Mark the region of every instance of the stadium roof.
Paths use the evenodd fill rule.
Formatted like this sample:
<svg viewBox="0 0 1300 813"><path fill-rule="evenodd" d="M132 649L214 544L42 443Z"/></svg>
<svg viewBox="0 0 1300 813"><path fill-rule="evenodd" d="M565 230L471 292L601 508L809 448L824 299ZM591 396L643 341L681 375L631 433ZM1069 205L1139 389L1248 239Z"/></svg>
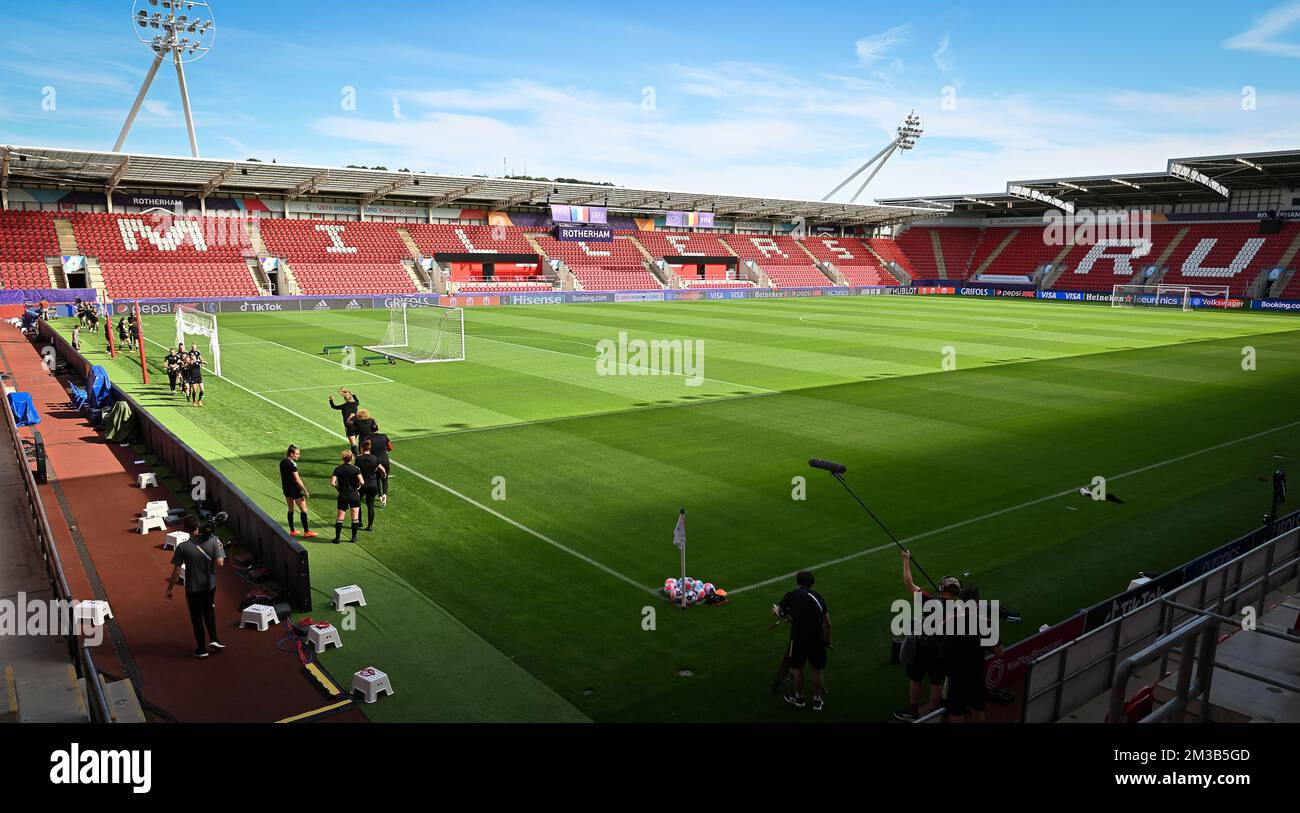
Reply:
<svg viewBox="0 0 1300 813"><path fill-rule="evenodd" d="M1067 202L1080 209L1130 208L1160 204L1223 203L1227 198L1224 192L1269 189L1300 189L1300 150L1170 159L1165 170L1147 173L1068 177L1007 182L1007 190L993 193L880 199L878 203L894 206L927 206L933 208L950 208L953 213L977 213L1013 216L1036 216L1058 207L1052 200Z"/></svg>
<svg viewBox="0 0 1300 813"><path fill-rule="evenodd" d="M267 194L295 198L306 195L349 198L366 205L389 199L442 206L454 203L465 208L503 208L550 203L605 206L615 212L647 216L666 211L710 211L725 218L788 221L801 217L810 222L868 226L912 220L929 212L906 206L849 204L628 188L612 186L285 164L17 146L0 146L0 186L16 183L91 186L112 190L137 187L208 196Z"/></svg>

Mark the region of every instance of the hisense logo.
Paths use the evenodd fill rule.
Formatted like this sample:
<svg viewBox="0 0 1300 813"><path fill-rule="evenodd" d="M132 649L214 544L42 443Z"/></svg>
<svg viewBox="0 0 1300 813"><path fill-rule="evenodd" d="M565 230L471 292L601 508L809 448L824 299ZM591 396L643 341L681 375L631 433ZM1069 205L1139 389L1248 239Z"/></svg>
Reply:
<svg viewBox="0 0 1300 813"><path fill-rule="evenodd" d="M115 750L111 751L81 750L79 743L73 742L68 750L56 750L51 753L50 782L56 785L111 785L129 785L136 794L150 793L152 785L151 750Z"/></svg>

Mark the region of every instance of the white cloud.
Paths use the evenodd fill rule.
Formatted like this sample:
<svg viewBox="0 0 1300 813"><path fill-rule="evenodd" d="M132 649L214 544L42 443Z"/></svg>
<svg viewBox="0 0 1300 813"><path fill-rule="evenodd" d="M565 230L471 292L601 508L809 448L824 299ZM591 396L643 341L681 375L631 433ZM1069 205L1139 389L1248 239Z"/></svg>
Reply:
<svg viewBox="0 0 1300 813"><path fill-rule="evenodd" d="M1224 48L1249 51L1268 55L1295 58L1300 58L1300 2L1292 1L1273 9L1255 21L1254 25L1245 31L1230 38L1224 44ZM1293 42L1280 41L1277 37L1289 31L1297 38Z"/></svg>
<svg viewBox="0 0 1300 813"><path fill-rule="evenodd" d="M954 68L954 61L950 49L950 38L948 34L945 34L942 39L938 48L931 56L937 69L942 73L946 74L951 72Z"/></svg>
<svg viewBox="0 0 1300 813"><path fill-rule="evenodd" d="M860 64L865 67L872 67L885 58L890 50L907 41L911 29L910 25L905 24L892 27L883 32L858 39L855 44L855 50Z"/></svg>
<svg viewBox="0 0 1300 813"><path fill-rule="evenodd" d="M658 89L656 110L641 109L639 87L619 95L522 79L468 86L457 90L398 90L404 117L337 115L313 121L314 132L333 140L314 163L356 162L418 167L455 174L498 173L502 155L540 175L577 177L657 189L816 199L883 146L913 106L924 117L926 132L917 149L894 158L867 190L872 197L994 192L1013 179L1161 170L1170 157L1294 146L1293 122L1300 119L1300 94L1268 95L1255 111L1242 111L1236 94L1195 89L1163 94L1104 89L1001 95L962 94L956 110L944 110L938 92L834 75L798 78L777 67L751 63L728 62L674 68Z"/></svg>

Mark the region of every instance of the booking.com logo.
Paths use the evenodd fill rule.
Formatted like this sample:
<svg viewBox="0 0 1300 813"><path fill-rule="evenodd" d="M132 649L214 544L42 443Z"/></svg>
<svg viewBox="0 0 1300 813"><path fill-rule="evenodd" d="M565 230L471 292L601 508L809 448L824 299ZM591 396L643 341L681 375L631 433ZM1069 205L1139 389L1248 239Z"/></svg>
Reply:
<svg viewBox="0 0 1300 813"><path fill-rule="evenodd" d="M79 635L86 646L99 646L103 641L103 626L92 623L92 604L76 600L70 602L62 599L28 599L26 592L20 592L13 596L0 599L0 637L45 637Z"/></svg>

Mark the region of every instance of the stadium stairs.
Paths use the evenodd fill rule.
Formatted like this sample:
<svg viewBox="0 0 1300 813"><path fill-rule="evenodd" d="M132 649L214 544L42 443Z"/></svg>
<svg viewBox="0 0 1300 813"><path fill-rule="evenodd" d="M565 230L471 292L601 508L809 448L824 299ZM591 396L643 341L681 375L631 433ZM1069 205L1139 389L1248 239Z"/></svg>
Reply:
<svg viewBox="0 0 1300 813"><path fill-rule="evenodd" d="M864 241L869 250L875 255L881 267L887 270L904 286L911 285L917 277L916 270L907 256L892 238L870 238Z"/></svg>
<svg viewBox="0 0 1300 813"><path fill-rule="evenodd" d="M884 268L875 252L858 238L836 238L812 237L799 240L825 273L840 284L855 287L890 286L898 284L898 280Z"/></svg>
<svg viewBox="0 0 1300 813"><path fill-rule="evenodd" d="M1244 630L1239 622L1219 624L1208 703L1196 698L1189 701L1186 722L1208 721L1223 723L1276 722L1300 723L1300 692L1283 691L1266 680L1293 686L1300 671L1300 636L1288 641ZM1125 687L1126 706L1134 711L1134 716L1144 715L1177 697L1179 659L1177 647L1170 654L1161 674L1161 662L1157 660L1134 673ZM1272 592L1263 603L1264 610L1257 627L1283 633L1294 630L1300 614L1300 598L1294 580L1285 589ZM1061 719L1061 723L1107 723L1111 694L1108 690Z"/></svg>
<svg viewBox="0 0 1300 813"><path fill-rule="evenodd" d="M734 250L743 263L767 280L772 288L823 287L833 284L831 278L815 263L811 253L788 235L772 235L768 236L723 234L720 239Z"/></svg>
<svg viewBox="0 0 1300 813"><path fill-rule="evenodd" d="M0 723L23 722L88 723L85 699L79 692L77 680L64 639L58 636L4 635L0 637ZM0 551L0 596L13 602L19 593L25 594L29 603L53 600L55 596L47 576L44 558L34 531L21 469L13 451L13 440L6 420L0 420L0 496ZM60 517L51 517L52 523Z"/></svg>

